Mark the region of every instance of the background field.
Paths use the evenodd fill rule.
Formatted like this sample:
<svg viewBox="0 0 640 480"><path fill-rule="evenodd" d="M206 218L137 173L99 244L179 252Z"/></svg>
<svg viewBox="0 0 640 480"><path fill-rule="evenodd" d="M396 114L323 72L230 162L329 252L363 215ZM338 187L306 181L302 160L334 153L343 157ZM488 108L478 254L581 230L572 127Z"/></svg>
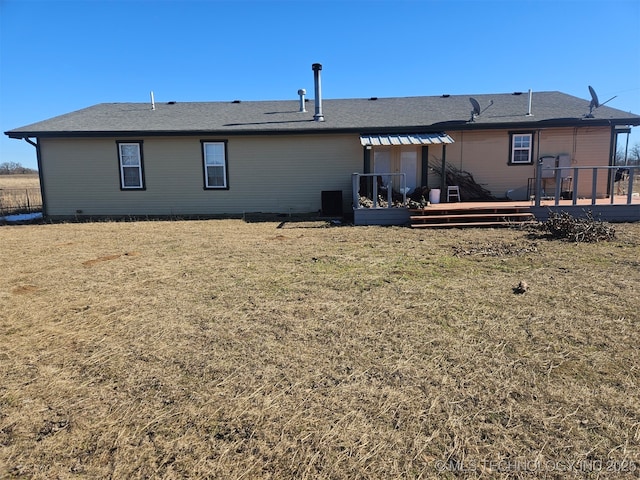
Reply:
<svg viewBox="0 0 640 480"><path fill-rule="evenodd" d="M0 303L0 477L49 478L457 478L555 478L578 477L635 478L640 470L640 224L618 225L617 241L594 244L573 244L537 238L526 231L506 229L418 231L393 227L323 227L324 223L247 223L237 220L211 221L60 224L0 227L1 250ZM513 292L521 280L529 285L524 295Z"/></svg>
<svg viewBox="0 0 640 480"><path fill-rule="evenodd" d="M13 174L11 175L0 175L0 215L16 213L25 213L42 210L42 201L39 183L39 178L38 174Z"/></svg>

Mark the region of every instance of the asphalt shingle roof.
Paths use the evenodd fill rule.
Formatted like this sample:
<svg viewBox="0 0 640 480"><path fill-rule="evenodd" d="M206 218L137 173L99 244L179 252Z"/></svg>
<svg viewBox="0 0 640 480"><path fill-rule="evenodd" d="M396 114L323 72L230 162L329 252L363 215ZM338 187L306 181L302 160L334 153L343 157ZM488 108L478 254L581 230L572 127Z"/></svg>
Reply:
<svg viewBox="0 0 640 480"><path fill-rule="evenodd" d="M464 128L497 128L505 126L529 126L533 129L538 123L572 124L589 122L640 125L640 116L603 106L593 111L593 118L584 118L589 111L589 101L558 92L553 91L532 93L532 115L527 117L529 93L435 96L366 99L323 99L324 122L314 122L315 101L309 100L306 104L306 113L299 112L299 100L230 102L186 102L156 103L156 108L152 111L150 103L103 103L9 131L4 133L12 137L23 138L27 136L61 136L105 134L167 134L226 133L231 134L346 131L371 132L405 131L418 129L428 131ZM481 116L470 122L472 106L469 100L470 95L476 99L484 111Z"/></svg>

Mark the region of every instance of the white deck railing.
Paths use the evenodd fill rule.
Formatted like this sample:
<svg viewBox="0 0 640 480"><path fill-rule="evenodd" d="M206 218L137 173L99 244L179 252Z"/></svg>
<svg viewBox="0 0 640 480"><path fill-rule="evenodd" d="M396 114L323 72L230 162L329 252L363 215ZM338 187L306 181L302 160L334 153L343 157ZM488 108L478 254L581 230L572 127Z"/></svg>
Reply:
<svg viewBox="0 0 640 480"><path fill-rule="evenodd" d="M628 178L620 181L625 181L627 185L626 200L626 204L632 204L634 180L636 172L640 173L640 167L636 166L612 166L584 167L547 167L543 168L543 162L539 160L536 170L536 178L534 195L535 199L535 206L539 208L542 198L551 196L542 187L544 170L544 179L555 179L554 192L553 197L557 207L561 198L563 182L570 181L572 187L571 194L572 204L576 205L579 197L578 193L579 179L591 172L591 190L590 194L591 204L595 206L598 193L598 177L602 178L602 175L608 175L607 184L607 190L606 194L610 197L610 203L613 204L615 200L615 190L616 185L615 176L617 170L623 168L628 170ZM590 198L584 192L580 192L583 198ZM582 177L579 172L583 172Z"/></svg>
<svg viewBox="0 0 640 480"><path fill-rule="evenodd" d="M353 204L353 208L369 208L360 205L360 196L369 198L369 192L364 192L365 194L360 193L361 183L361 178L372 178L371 198L373 203L372 208L393 208L393 179L398 177L400 186L398 190L402 195L402 207L406 206L407 202L406 173L371 173L367 174L353 173L352 178ZM380 207L378 198L379 184L378 178L382 186L386 189L387 207ZM383 182L386 177L386 183Z"/></svg>

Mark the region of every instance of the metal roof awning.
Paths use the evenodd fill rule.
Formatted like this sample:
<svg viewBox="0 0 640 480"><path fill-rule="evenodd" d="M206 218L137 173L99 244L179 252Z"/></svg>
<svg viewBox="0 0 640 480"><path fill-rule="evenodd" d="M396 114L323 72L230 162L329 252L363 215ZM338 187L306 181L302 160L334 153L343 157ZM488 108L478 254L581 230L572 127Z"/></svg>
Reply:
<svg viewBox="0 0 640 480"><path fill-rule="evenodd" d="M362 146L390 146L413 145L426 145L449 144L454 143L454 140L447 134L442 132L440 133L412 134L375 135L361 135L360 138Z"/></svg>

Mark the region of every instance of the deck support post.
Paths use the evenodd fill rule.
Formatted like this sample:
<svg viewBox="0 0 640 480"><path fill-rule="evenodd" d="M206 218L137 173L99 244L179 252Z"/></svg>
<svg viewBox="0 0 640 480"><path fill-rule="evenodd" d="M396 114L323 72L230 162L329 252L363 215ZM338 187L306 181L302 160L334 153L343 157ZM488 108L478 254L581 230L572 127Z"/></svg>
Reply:
<svg viewBox="0 0 640 480"><path fill-rule="evenodd" d="M543 162L542 158L539 158L536 165L536 169L535 196L535 206L540 208L541 202L542 177L542 168Z"/></svg>
<svg viewBox="0 0 640 480"><path fill-rule="evenodd" d="M359 188L360 181L359 179L360 177L358 173L353 173L352 176L352 196L353 208L359 208L359 193L360 195Z"/></svg>
<svg viewBox="0 0 640 480"><path fill-rule="evenodd" d="M555 173L556 173L555 183L554 204L556 206L560 205L559 204L560 197L561 193L562 179L562 170L558 168Z"/></svg>

